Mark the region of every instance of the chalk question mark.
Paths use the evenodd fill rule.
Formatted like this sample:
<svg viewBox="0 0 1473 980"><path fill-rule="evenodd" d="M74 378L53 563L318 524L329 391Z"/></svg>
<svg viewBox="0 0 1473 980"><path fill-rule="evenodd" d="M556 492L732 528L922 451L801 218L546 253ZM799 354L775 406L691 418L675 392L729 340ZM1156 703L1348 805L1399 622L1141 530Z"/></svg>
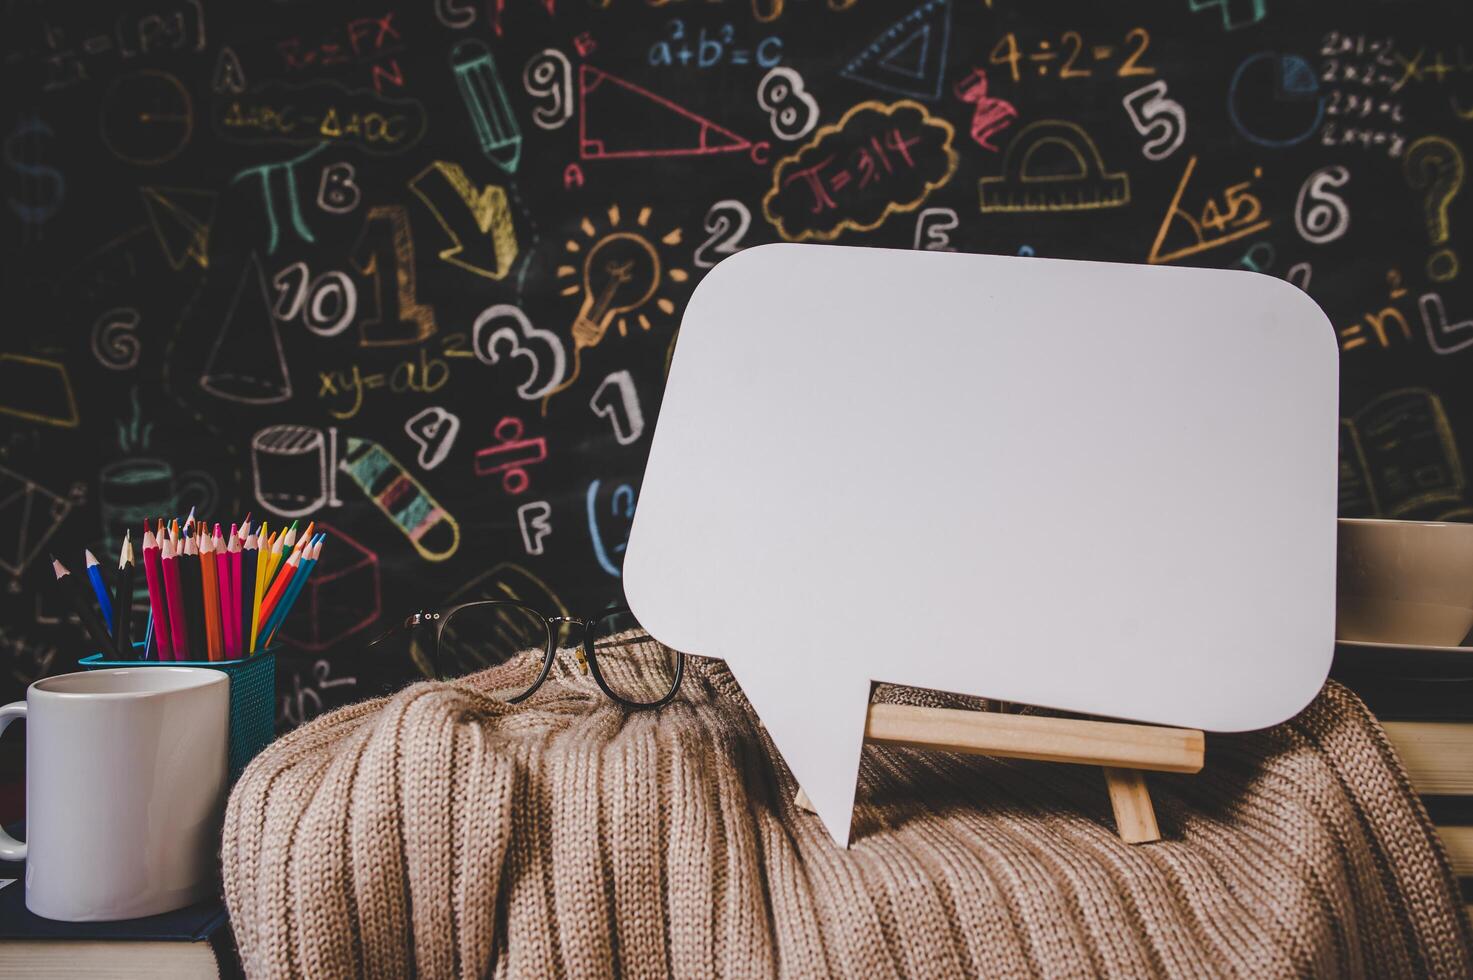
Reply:
<svg viewBox="0 0 1473 980"><path fill-rule="evenodd" d="M1411 188L1425 191L1423 202L1429 242L1434 246L1444 245L1450 237L1448 207L1461 189L1465 168L1461 153L1453 143L1440 136L1425 136L1414 142L1409 148L1404 159L1404 174ZM1437 249L1427 260L1426 269L1428 277L1435 282L1445 282L1457 276L1459 269L1459 258L1450 248Z"/></svg>

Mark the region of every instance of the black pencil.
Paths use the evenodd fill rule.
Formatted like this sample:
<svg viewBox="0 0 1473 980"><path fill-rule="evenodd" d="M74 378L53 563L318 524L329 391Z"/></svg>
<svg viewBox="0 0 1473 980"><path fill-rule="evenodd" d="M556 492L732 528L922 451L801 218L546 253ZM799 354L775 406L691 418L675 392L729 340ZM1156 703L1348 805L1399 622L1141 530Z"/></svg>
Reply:
<svg viewBox="0 0 1473 980"><path fill-rule="evenodd" d="M203 598L203 586L197 541L192 537L183 539L184 551L180 558L181 582L183 586L186 621L191 647L175 659L188 660L204 660L209 658L204 654L205 628Z"/></svg>
<svg viewBox="0 0 1473 980"><path fill-rule="evenodd" d="M131 641L131 620L133 601L134 557L130 530L126 532L120 555L114 602L114 615L116 652L119 659L137 659Z"/></svg>
<svg viewBox="0 0 1473 980"><path fill-rule="evenodd" d="M64 595L76 614L91 643L105 656L108 651L113 648L113 644L100 617L93 607L89 594L90 588L84 588L76 577L53 555L52 560L58 588Z"/></svg>

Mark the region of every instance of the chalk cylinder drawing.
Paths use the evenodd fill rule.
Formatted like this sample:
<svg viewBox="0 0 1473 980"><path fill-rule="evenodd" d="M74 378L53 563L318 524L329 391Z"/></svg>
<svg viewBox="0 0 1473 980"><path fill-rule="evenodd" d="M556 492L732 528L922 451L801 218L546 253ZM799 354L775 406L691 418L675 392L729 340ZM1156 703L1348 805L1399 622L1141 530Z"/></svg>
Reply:
<svg viewBox="0 0 1473 980"><path fill-rule="evenodd" d="M695 290L682 324L622 567L627 599L641 623L669 647L725 659L835 840L847 841L871 682L894 682L1142 722L1229 731L1268 727L1296 714L1323 686L1334 648L1339 362L1334 328L1309 296L1281 280L1246 272L851 247L778 244L749 248L719 264Z"/></svg>
<svg viewBox="0 0 1473 980"><path fill-rule="evenodd" d="M267 427L257 432L251 440L251 458L255 497L263 507L282 517L301 517L312 513L327 503L329 496L329 463L325 436L321 430L307 426L286 424Z"/></svg>

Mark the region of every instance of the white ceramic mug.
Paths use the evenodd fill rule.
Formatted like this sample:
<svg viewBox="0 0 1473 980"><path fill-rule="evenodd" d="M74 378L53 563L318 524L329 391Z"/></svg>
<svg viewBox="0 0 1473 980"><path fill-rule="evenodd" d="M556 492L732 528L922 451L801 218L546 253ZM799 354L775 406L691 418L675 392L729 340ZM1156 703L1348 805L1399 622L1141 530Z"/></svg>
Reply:
<svg viewBox="0 0 1473 980"><path fill-rule="evenodd" d="M227 779L229 677L213 669L159 666L90 671L44 678L29 686L26 700L0 707L0 733L16 718L26 718L26 843L0 832L0 858L26 861L26 907L38 916L67 921L100 921L134 918L177 909L214 894L217 888L217 850Z"/></svg>

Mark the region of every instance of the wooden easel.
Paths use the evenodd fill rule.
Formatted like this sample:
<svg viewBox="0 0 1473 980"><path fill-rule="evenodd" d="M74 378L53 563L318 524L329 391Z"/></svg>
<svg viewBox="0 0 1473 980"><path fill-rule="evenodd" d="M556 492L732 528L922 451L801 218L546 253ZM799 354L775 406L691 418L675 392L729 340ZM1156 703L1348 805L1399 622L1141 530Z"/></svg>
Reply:
<svg viewBox="0 0 1473 980"><path fill-rule="evenodd" d="M874 704L869 707L865 733L867 743L1102 767L1120 838L1130 844L1160 840L1160 834L1143 772L1148 771L1195 773L1204 765L1204 736L1202 730L890 704ZM813 810L800 788L795 802L803 809Z"/></svg>

